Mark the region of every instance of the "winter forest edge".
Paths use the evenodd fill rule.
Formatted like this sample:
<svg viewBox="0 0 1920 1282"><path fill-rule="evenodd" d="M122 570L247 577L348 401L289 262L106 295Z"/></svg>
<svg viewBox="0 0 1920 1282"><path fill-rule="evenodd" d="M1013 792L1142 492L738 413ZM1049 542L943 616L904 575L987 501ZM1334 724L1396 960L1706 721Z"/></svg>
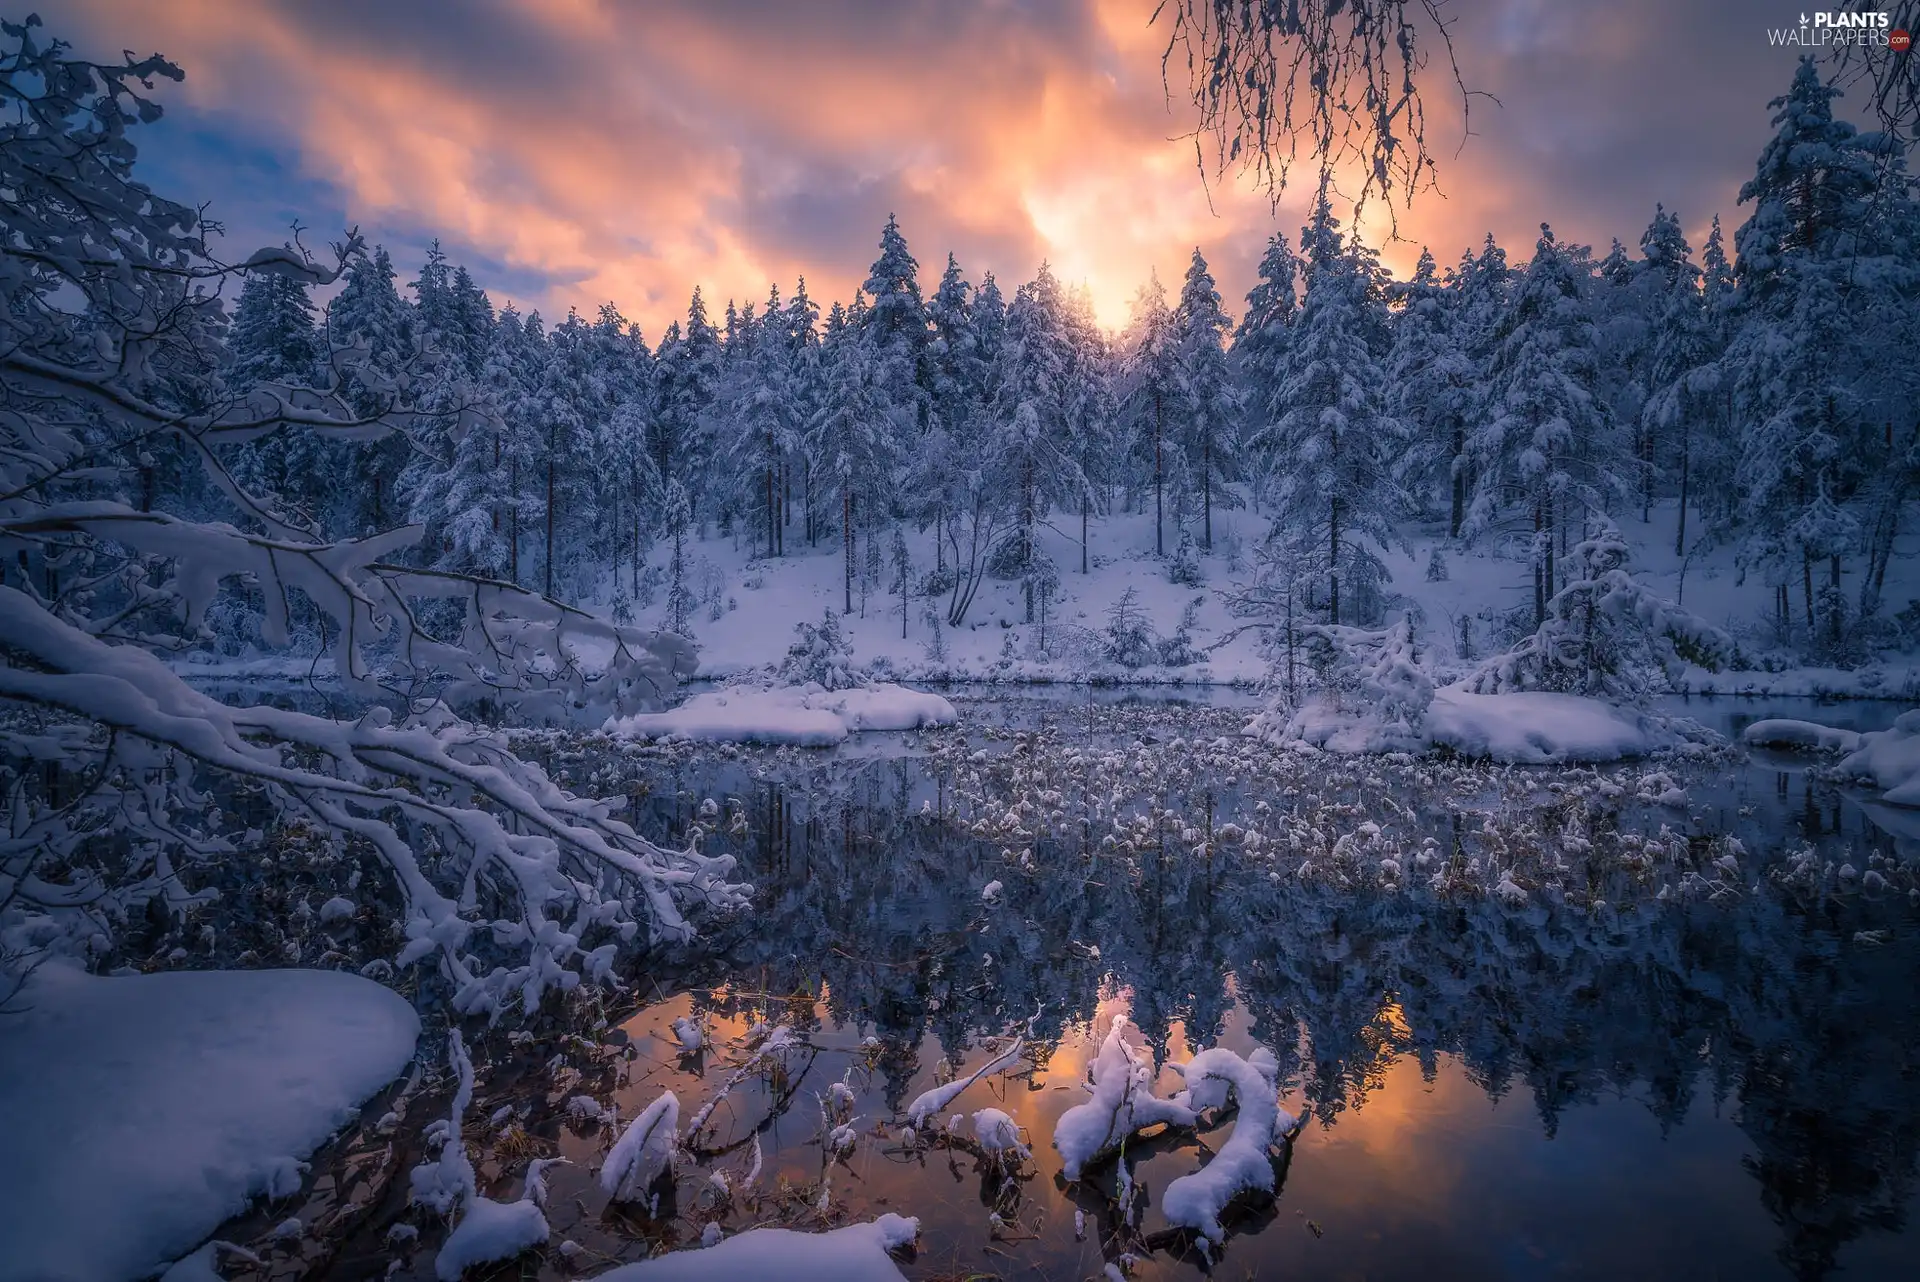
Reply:
<svg viewBox="0 0 1920 1282"><path fill-rule="evenodd" d="M890 217L862 289L823 306L802 281L722 305L695 289L684 316L650 341L611 304L558 322L504 303L435 245L412 279L354 230L223 260L207 214L140 185L133 141L181 71L158 57L101 67L10 21L0 62L19 115L0 138L9 244L0 262L0 772L10 829L0 841L0 1011L51 958L126 970L126 939L211 912L245 851L352 847L391 881L395 948L360 974L439 986L451 1017L513 1022L617 979L626 958L750 911L754 893L704 813L669 841L632 814L629 795L582 793L551 756L565 736L832 745L852 731L951 725L952 704L894 682L1234 683L1259 693L1245 735L1281 752L1555 763L1718 754L1725 744L1660 701L1675 692L1920 695L1920 387L1920 209L1902 146L1847 123L1813 59L1766 108L1775 131L1738 196L1739 227L1690 245L1679 214L1658 204L1635 249L1568 244L1546 222L1524 262L1492 239L1394 279L1323 181L1305 227L1267 242L1254 289L1230 308L1197 247L1178 287L1149 278L1117 333L1047 267L1010 291L947 254L936 280ZM540 1158L514 1204L484 1198L459 1134L476 1072L458 1031L445 1039L454 1095L440 1159L414 1168L412 1197L510 1245L546 1197ZM1752 741L1848 751L1894 804L1920 804L1906 720L1882 742L1782 721ZM1274 1095L1272 1058L1209 1049L1189 1061L1191 1092L1136 1103L1177 1117ZM678 1103L667 1093L627 1131L600 1174L617 1199L671 1174ZM1235 1187L1193 1183L1188 1228L1212 1242ZM881 1257L913 1236L890 1214L847 1241ZM302 684L310 697L233 701L219 682ZM1112 1083L1136 1081L1120 1020L1099 1057ZM1261 1129L1283 1147L1299 1123L1281 1108ZM1564 715L1559 740L1518 723Z"/></svg>

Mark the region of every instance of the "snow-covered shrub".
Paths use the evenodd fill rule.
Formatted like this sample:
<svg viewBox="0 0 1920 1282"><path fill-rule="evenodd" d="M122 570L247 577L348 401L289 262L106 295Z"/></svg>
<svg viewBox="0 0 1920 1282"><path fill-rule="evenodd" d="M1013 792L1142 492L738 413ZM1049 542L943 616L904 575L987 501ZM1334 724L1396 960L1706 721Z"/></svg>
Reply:
<svg viewBox="0 0 1920 1282"><path fill-rule="evenodd" d="M1444 555L1440 547L1436 545L1431 549L1425 571L1425 580L1431 583L1449 581L1449 569Z"/></svg>
<svg viewBox="0 0 1920 1282"><path fill-rule="evenodd" d="M1424 721L1434 695L1434 681L1424 666L1411 616L1404 616L1386 629L1377 631L1313 623L1299 629L1301 640L1292 676L1276 671L1268 675L1268 707L1249 724L1247 732L1279 743L1306 738L1315 730L1325 730L1325 717L1331 712L1351 727L1349 742L1361 742L1374 751L1417 750L1425 746ZM1277 656L1275 666L1288 662L1285 656Z"/></svg>
<svg viewBox="0 0 1920 1282"><path fill-rule="evenodd" d="M315 374L260 379L242 392L225 381L222 287L239 276L327 285L371 258L351 233L322 267L296 248L263 249L237 266L211 257L198 212L134 181L131 128L159 114L145 90L179 71L158 57L99 67L15 25L0 63L13 112L0 159L9 238L0 255L0 557L23 571L0 587L0 760L11 840L0 852L1 935L31 928L40 945L106 946L126 921L204 906L257 842L226 807L232 797L377 859L401 908L399 966L436 958L456 1012L495 1011L604 974L621 942L691 934L688 905L738 906L745 890L726 881L733 860L659 846L616 816L621 802L573 794L457 710L485 702L526 722L657 708L693 663L682 639L610 623L507 583L429 568L418 525L331 539L299 504L231 466L267 439L359 448L388 441L448 412L444 396L427 412L411 399L422 386L448 394L479 438L507 429L496 402L453 377L424 338L383 367L362 343L319 352ZM402 688L411 698L344 720L264 705L229 707L183 682L161 657L206 643L208 612L238 583L257 594L261 644L289 649L300 609L311 609L346 693L371 705ZM201 479L146 487L142 456ZM223 505L217 520L169 497L194 485ZM44 793L44 762L58 765L59 805ZM457 632L422 622L444 612ZM152 493L149 511L127 497Z"/></svg>
<svg viewBox="0 0 1920 1282"><path fill-rule="evenodd" d="M1021 579L1027 570L1032 548L1027 541L1015 534L1003 538L992 547L986 559L986 569L988 576L998 580L1007 581Z"/></svg>
<svg viewBox="0 0 1920 1282"><path fill-rule="evenodd" d="M1651 592L1631 574L1627 544L1614 525L1600 517L1598 527L1577 546L1568 564L1574 577L1547 602L1545 618L1533 632L1503 654L1488 660L1469 678L1469 688L1478 694L1533 690L1568 692L1628 702L1642 701L1691 663L1714 670L1726 664L1733 646L1724 632Z"/></svg>
<svg viewBox="0 0 1920 1282"><path fill-rule="evenodd" d="M1193 587L1203 586L1205 580L1201 569L1195 544L1190 532L1182 530L1176 550L1167 565L1167 576L1170 582L1180 586Z"/></svg>
<svg viewBox="0 0 1920 1282"><path fill-rule="evenodd" d="M941 566L928 570L921 576L915 589L915 595L931 599L944 596L952 590L958 578L955 568L951 566Z"/></svg>
<svg viewBox="0 0 1920 1282"><path fill-rule="evenodd" d="M1010 629L1003 633L1000 650L993 664L994 669L1002 675L1010 674L1018 661L1014 643L1014 634Z"/></svg>
<svg viewBox="0 0 1920 1282"><path fill-rule="evenodd" d="M819 624L811 624L803 620L795 625L796 637L779 669L779 680L788 685L817 684L827 690L841 690L865 685L865 680L853 671L851 647L840 627L839 616L828 606Z"/></svg>
<svg viewBox="0 0 1920 1282"><path fill-rule="evenodd" d="M704 607L709 621L717 621L724 617L727 609L724 573L712 560L703 556L698 563L699 589L699 599Z"/></svg>
<svg viewBox="0 0 1920 1282"><path fill-rule="evenodd" d="M928 660L937 664L946 662L949 654L945 633L943 612L931 606L925 611L924 619L930 638L923 644L923 650Z"/></svg>
<svg viewBox="0 0 1920 1282"><path fill-rule="evenodd" d="M1106 612L1106 625L1104 637L1104 656L1108 661L1127 668L1139 668L1153 664L1157 655L1153 632L1144 609L1139 604L1137 591L1129 586L1122 595Z"/></svg>
<svg viewBox="0 0 1920 1282"><path fill-rule="evenodd" d="M663 567L649 563L640 574L634 594L635 603L640 610L651 609L657 599L666 581L666 575Z"/></svg>
<svg viewBox="0 0 1920 1282"><path fill-rule="evenodd" d="M1192 631L1196 625L1199 608L1205 601L1205 597L1196 597L1185 606L1173 634L1158 639L1158 662L1165 667L1182 667L1204 662L1206 655L1192 644Z"/></svg>

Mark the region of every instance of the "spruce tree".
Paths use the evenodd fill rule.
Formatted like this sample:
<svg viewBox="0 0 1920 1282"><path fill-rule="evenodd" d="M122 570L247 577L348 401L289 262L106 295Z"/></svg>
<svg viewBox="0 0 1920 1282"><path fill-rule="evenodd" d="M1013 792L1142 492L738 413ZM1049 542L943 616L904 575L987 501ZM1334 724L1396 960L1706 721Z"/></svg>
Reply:
<svg viewBox="0 0 1920 1282"><path fill-rule="evenodd" d="M226 386L241 395L263 382L307 386L317 377L325 358L325 337L315 324L315 310L304 281L277 273L251 273L245 278L227 339ZM319 478L291 454L310 455L309 442L295 440L293 434L279 433L234 448L231 467L241 487L256 495L278 495L312 517Z"/></svg>
<svg viewBox="0 0 1920 1282"><path fill-rule="evenodd" d="M1464 345L1460 292L1437 279L1434 258L1424 248L1411 278L1390 291L1395 308L1390 327L1391 345L1382 367L1387 386L1386 406L1407 432L1407 452L1399 469L1402 482L1424 502L1436 490L1445 495L1449 538L1460 538L1467 486L1466 439L1478 396L1478 372Z"/></svg>
<svg viewBox="0 0 1920 1282"><path fill-rule="evenodd" d="M1822 82L1814 61L1802 59L1788 93L1771 101L1775 129L1739 199L1754 210L1736 234L1735 330L1725 360L1740 437L1734 477L1744 564L1761 572L1774 592L1775 617L1784 633L1791 617L1789 588L1800 587L1807 638L1837 645L1844 631L1840 592L1843 559L1860 548L1863 528L1855 506L1878 435L1872 353L1877 298L1901 276L1874 224L1877 161L1888 145L1833 116L1834 89ZM1825 628L1819 627L1814 567L1826 561L1829 609Z"/></svg>
<svg viewBox="0 0 1920 1282"><path fill-rule="evenodd" d="M1534 257L1515 285L1499 325L1489 376L1486 422L1467 442L1477 470L1466 527L1470 535L1485 532L1514 514L1531 525L1534 618L1536 626L1544 619L1547 602L1556 593L1556 537L1565 535L1565 524L1624 496L1627 488L1619 474L1620 453L1599 387L1599 343L1586 295L1593 272L1585 247L1561 245L1544 223Z"/></svg>
<svg viewBox="0 0 1920 1282"><path fill-rule="evenodd" d="M1223 340L1232 328L1205 259L1197 247L1193 253L1175 314L1180 424L1184 453L1195 470L1200 487L1203 518L1203 548L1212 551L1212 511L1217 497L1232 507L1234 498L1225 483L1237 478L1241 408Z"/></svg>
<svg viewBox="0 0 1920 1282"><path fill-rule="evenodd" d="M1165 556L1164 516L1168 471L1168 426L1179 393L1178 332L1156 273L1134 297L1129 324L1122 338L1121 377L1123 390L1121 404L1122 419L1129 425L1137 454L1142 456L1153 482L1156 556Z"/></svg>
<svg viewBox="0 0 1920 1282"><path fill-rule="evenodd" d="M412 309L397 292L393 263L383 247L357 258L348 268L346 284L327 309L327 330L348 405L364 417L373 417L412 404L412 390L401 375L415 365L417 340ZM401 473L408 463L409 441L400 433L390 433L369 441L324 444L310 463L331 482L324 502L329 527L339 533L361 536L387 527L397 514Z"/></svg>
<svg viewBox="0 0 1920 1282"><path fill-rule="evenodd" d="M1272 485L1276 507L1275 526L1302 548L1326 585L1328 618L1341 623L1343 584L1354 614L1370 613L1377 586L1388 577L1381 552L1398 541L1391 524L1404 508L1404 496L1393 473L1406 434L1385 403L1386 381L1375 350L1385 311L1370 257L1344 241L1323 190L1301 241L1306 254L1306 290L1299 316L1291 330L1276 400L1285 409L1270 426L1266 454L1279 461Z"/></svg>

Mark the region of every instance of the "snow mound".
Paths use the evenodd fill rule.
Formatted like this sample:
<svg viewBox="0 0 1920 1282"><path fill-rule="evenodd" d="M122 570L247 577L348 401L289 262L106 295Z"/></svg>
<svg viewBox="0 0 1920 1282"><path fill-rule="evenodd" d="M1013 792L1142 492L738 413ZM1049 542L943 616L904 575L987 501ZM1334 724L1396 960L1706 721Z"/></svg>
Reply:
<svg viewBox="0 0 1920 1282"><path fill-rule="evenodd" d="M1452 686L1437 691L1427 715L1427 733L1434 745L1447 747L1464 756L1520 764L1592 763L1643 757L1679 746L1684 741L1662 717L1579 695L1537 691L1478 695Z"/></svg>
<svg viewBox="0 0 1920 1282"><path fill-rule="evenodd" d="M1765 719L1750 724L1743 733L1742 738L1750 745L1817 751L1851 753L1860 747L1861 735L1856 732L1793 719Z"/></svg>
<svg viewBox="0 0 1920 1282"><path fill-rule="evenodd" d="M648 1201L653 1184L671 1167L675 1152L679 1109L677 1097L669 1090L663 1093L631 1122L609 1154L600 1172L601 1186L615 1202Z"/></svg>
<svg viewBox="0 0 1920 1282"><path fill-rule="evenodd" d="M1283 719L1268 713L1251 721L1243 732L1298 751L1320 750L1349 755L1449 749L1464 757L1516 764L1558 764L1610 762L1693 748L1693 737L1663 716L1581 695L1535 691L1477 694L1455 684L1434 691L1422 718L1410 729L1403 719L1384 717L1373 709L1350 711L1318 698Z"/></svg>
<svg viewBox="0 0 1920 1282"><path fill-rule="evenodd" d="M435 1257L436 1277L442 1282L457 1282L469 1268L515 1257L549 1240L550 1228L541 1208L531 1197L506 1204L475 1195L469 1201L464 1214Z"/></svg>
<svg viewBox="0 0 1920 1282"><path fill-rule="evenodd" d="M904 1282L904 1277L887 1252L911 1244L918 1235L918 1220L889 1213L871 1221L816 1234L773 1228L752 1229L701 1249L681 1251L619 1267L598 1276L597 1282L732 1282L736 1279L778 1278L783 1282Z"/></svg>
<svg viewBox="0 0 1920 1282"><path fill-rule="evenodd" d="M193 1248L353 1116L359 1104L398 1074L412 1056L420 1025L409 1003L388 989L355 975L319 971L195 972L103 978L53 963L37 971L0 1017L0 1096L6 1111L6 1160L0 1163L0 1231L7 1277L102 1282L150 1275Z"/></svg>
<svg viewBox="0 0 1920 1282"><path fill-rule="evenodd" d="M957 718L952 704L944 698L889 683L833 691L811 684L771 689L737 687L696 695L671 711L614 718L605 725L610 734L634 738L829 746L843 742L850 734L865 731L897 731L954 723Z"/></svg>
<svg viewBox="0 0 1920 1282"><path fill-rule="evenodd" d="M1870 784L1880 790L1879 802L1890 806L1920 808L1920 709L1903 713L1888 730L1862 733L1799 720L1773 719L1754 722L1745 729L1742 738L1751 745L1848 754L1833 768L1843 777Z"/></svg>
<svg viewBox="0 0 1920 1282"><path fill-rule="evenodd" d="M1889 730L1859 734L1857 747L1835 767L1842 775L1871 782L1882 791L1881 801L1889 805L1920 808L1920 709L1901 714Z"/></svg>

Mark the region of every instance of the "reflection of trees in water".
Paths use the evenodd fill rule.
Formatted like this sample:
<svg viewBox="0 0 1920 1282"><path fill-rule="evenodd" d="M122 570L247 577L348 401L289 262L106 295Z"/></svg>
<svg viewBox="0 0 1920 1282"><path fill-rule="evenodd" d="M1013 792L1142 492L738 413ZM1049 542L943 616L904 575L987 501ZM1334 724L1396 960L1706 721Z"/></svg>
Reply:
<svg viewBox="0 0 1920 1282"><path fill-rule="evenodd" d="M1682 1123L1701 1088L1737 1104L1763 1203L1784 1233L1780 1256L1801 1277L1825 1274L1842 1245L1870 1229L1899 1228L1920 1153L1920 1017L1910 908L1900 903L1803 904L1768 893L1728 906L1651 906L1592 914L1536 904L1517 911L1486 900L1453 902L1418 893L1353 893L1286 877L1222 843L1207 860L1175 852L1089 856L1081 842L1040 841L1026 870L994 846L916 812L931 782L897 762L854 773L822 791L737 777L707 790L739 798L750 832L733 844L761 891L755 917L716 929L704 968L764 993L826 993L829 1016L872 1035L889 1107L900 1108L929 1034L956 1063L969 1041L1030 1020L1043 1060L1071 1027L1091 1024L1101 992L1128 992L1131 1015L1160 1059L1177 1022L1196 1045L1217 1037L1236 995L1323 1125L1364 1104L1399 1055L1414 1056L1430 1079L1446 1053L1491 1097L1526 1088L1550 1137L1567 1109L1619 1092L1642 1101L1667 1129ZM1854 942L1854 932L1897 922L1902 928L1885 948ZM983 905L979 889L990 879L1005 884L998 906Z"/></svg>

